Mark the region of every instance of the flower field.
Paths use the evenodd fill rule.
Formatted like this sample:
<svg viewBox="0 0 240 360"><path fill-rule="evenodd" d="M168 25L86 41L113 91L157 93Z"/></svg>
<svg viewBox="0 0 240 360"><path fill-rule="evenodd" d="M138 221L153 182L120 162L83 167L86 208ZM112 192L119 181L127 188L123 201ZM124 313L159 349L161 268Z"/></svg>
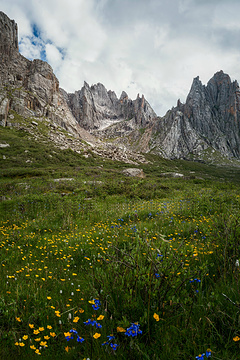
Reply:
<svg viewBox="0 0 240 360"><path fill-rule="evenodd" d="M172 198L170 193L165 199L146 200L123 198L117 202L108 197L103 200L99 198L84 199L73 194L67 197L34 196L30 195L5 206L0 228L1 292L0 303L1 359L33 359L39 356L48 359L177 359L240 359L240 280L239 257L240 230L239 226L240 198L237 185L216 191L216 187L205 189L198 188L190 193L182 191Z"/></svg>

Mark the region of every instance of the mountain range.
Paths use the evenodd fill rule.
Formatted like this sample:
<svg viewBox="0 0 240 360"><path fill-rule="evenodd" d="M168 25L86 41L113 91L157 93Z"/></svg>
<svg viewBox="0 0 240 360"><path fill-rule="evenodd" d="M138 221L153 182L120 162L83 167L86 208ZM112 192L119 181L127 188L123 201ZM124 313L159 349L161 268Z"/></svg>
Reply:
<svg viewBox="0 0 240 360"><path fill-rule="evenodd" d="M59 82L52 69L48 63L38 59L31 61L27 59L19 53L17 24L1 11L0 14L0 126L14 126L33 133L33 129L41 122L46 122L48 127L47 138L63 148L69 147L78 152L88 149L102 156L133 163L144 162L144 154L149 152L170 159L182 159L202 161L216 161L220 159L240 160L240 89L237 81L232 82L229 76L222 71L217 72L208 82L204 86L198 77L194 78L190 91L184 104L180 101L162 117L158 117L143 95L131 100L125 91L118 98L114 91L108 90L100 83L90 86L86 81L80 90L69 93L59 87ZM29 126L21 126L19 119L30 119ZM66 133L62 133L59 129L63 129Z"/></svg>

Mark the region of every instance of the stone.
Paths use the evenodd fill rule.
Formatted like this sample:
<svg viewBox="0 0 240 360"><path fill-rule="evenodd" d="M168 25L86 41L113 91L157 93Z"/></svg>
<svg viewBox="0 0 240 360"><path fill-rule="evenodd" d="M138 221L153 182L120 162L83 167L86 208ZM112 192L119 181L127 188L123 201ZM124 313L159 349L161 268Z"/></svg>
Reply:
<svg viewBox="0 0 240 360"><path fill-rule="evenodd" d="M145 175L143 171L143 169L133 168L126 168L128 169L124 169L123 172L126 176L136 177L143 178L145 177Z"/></svg>

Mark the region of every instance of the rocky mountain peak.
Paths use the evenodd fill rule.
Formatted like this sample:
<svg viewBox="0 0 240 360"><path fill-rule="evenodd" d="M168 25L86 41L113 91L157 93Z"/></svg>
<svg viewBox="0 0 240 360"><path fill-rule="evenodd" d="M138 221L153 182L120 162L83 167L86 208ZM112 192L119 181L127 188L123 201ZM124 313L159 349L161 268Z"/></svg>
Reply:
<svg viewBox="0 0 240 360"><path fill-rule="evenodd" d="M18 52L18 29L17 25L14 20L10 20L8 16L2 12L0 10L0 55L2 59L6 59L12 56L14 52L15 53Z"/></svg>

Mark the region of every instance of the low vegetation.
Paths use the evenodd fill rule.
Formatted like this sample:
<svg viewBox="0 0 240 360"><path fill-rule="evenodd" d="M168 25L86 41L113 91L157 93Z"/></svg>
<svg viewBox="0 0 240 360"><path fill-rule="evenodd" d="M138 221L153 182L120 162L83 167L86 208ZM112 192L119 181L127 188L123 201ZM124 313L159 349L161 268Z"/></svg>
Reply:
<svg viewBox="0 0 240 360"><path fill-rule="evenodd" d="M240 171L238 167L220 167L184 161L170 161L149 155L149 164L141 166L146 178L125 177L122 170L132 165L100 159L90 153L88 158L68 150L61 151L48 143L37 143L24 132L12 129L0 128L1 143L10 145L0 148L0 198L0 241L0 282L1 286L0 305L0 359L33 359L39 356L45 359L158 359L165 360L182 359L186 360L197 359L235 360L240 359L240 269L239 265L240 225ZM184 175L178 178L171 177L173 172Z"/></svg>

